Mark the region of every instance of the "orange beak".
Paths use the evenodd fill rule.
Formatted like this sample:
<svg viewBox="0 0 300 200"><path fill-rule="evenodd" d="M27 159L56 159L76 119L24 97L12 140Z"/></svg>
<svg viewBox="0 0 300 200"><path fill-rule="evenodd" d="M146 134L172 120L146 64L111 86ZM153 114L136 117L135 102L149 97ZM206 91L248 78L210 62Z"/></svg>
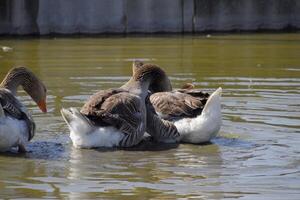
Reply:
<svg viewBox="0 0 300 200"><path fill-rule="evenodd" d="M39 102L37 104L41 111L45 113L47 112L46 100L44 100L46 99L42 100Z"/></svg>

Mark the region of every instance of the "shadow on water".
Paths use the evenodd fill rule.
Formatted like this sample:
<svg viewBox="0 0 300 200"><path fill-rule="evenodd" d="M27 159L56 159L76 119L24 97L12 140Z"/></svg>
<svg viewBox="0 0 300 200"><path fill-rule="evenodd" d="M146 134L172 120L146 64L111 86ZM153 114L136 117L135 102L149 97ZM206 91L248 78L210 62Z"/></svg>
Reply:
<svg viewBox="0 0 300 200"><path fill-rule="evenodd" d="M249 141L244 140L237 138L231 138L224 136L219 136L212 140L212 143L216 144L220 146L233 147L246 148L250 148L257 147L260 145Z"/></svg>
<svg viewBox="0 0 300 200"><path fill-rule="evenodd" d="M26 158L31 159L35 159L54 160L58 160L63 157L65 152L65 148L61 143L44 141L35 141L37 142L32 142L28 144L27 148L27 152L23 153L19 153L16 148L11 150L12 151L1 153L0 156L13 157Z"/></svg>
<svg viewBox="0 0 300 200"><path fill-rule="evenodd" d="M130 148L121 148L122 150L131 151L163 151L173 149L178 147L180 145L177 143L162 143L154 141L151 137L147 137L143 139L142 142L135 146Z"/></svg>
<svg viewBox="0 0 300 200"><path fill-rule="evenodd" d="M23 153L19 153L16 148L15 148L8 152L1 153L0 156L7 157L15 157L33 159L54 160L58 160L65 157L68 157L68 151L64 145L60 143L56 142L42 141L35 141L37 142L32 142L28 144L27 148L27 152ZM173 149L177 149L180 143L165 143L157 142L150 137L147 137L142 140L142 142L137 145L133 147L128 148L112 147L113 148L105 147L91 149L97 152L111 152L123 150L124 151L147 151L151 152L160 151L167 151ZM211 142L202 143L200 144L195 144L183 143L181 144L186 144L194 146L207 146L215 144L222 146L239 147L248 148L257 147L257 144L256 144L236 138L230 138L219 136Z"/></svg>
<svg viewBox="0 0 300 200"><path fill-rule="evenodd" d="M123 150L124 151L164 151L174 149L178 147L180 145L177 143L162 143L154 141L151 137L146 137L138 144L132 147L105 147L93 148L93 150L100 152L111 152Z"/></svg>

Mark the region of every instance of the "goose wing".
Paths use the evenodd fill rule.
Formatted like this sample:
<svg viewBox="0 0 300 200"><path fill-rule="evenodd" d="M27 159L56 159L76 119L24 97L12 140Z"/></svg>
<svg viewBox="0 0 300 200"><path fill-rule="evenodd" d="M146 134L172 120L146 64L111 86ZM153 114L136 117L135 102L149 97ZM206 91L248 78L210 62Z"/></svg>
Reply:
<svg viewBox="0 0 300 200"><path fill-rule="evenodd" d="M208 99L209 95L208 93L201 91L203 90L197 89L180 89L176 90L176 91L181 93L188 94L199 99L199 100L207 102L205 101Z"/></svg>
<svg viewBox="0 0 300 200"><path fill-rule="evenodd" d="M131 146L139 141L139 136L144 134L140 131L143 120L142 115L140 98L138 96L131 94L127 91L120 89L111 89L98 92L91 97L82 108L80 112L89 118L94 125L103 126L112 126L123 132L126 136L121 142L120 146Z"/></svg>
<svg viewBox="0 0 300 200"><path fill-rule="evenodd" d="M188 117L194 117L200 114L201 114L204 105L200 99L188 94L176 91L172 92L163 92L155 93L150 96L150 101L152 104L157 114L162 118L168 120L178 119Z"/></svg>
<svg viewBox="0 0 300 200"><path fill-rule="evenodd" d="M34 135L35 129L35 124L32 118L23 108L23 106L10 91L6 89L0 88L0 102L4 111L5 114L11 117L15 118L19 120L23 120L26 122L29 132L28 137L28 141L32 139Z"/></svg>
<svg viewBox="0 0 300 200"><path fill-rule="evenodd" d="M160 140L171 139L176 140L180 135L176 127L172 122L162 119L156 114L155 109L149 98L146 99L147 117L147 127L146 129L147 133L148 133L157 140L160 141Z"/></svg>

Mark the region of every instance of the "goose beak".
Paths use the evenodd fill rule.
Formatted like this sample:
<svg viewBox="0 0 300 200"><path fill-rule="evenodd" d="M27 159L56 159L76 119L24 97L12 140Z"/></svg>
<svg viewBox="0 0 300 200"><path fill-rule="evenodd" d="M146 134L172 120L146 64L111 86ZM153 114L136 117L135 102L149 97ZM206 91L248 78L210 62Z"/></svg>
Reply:
<svg viewBox="0 0 300 200"><path fill-rule="evenodd" d="M47 112L46 100L44 100L46 99L42 100L39 102L37 104L41 111L45 113Z"/></svg>

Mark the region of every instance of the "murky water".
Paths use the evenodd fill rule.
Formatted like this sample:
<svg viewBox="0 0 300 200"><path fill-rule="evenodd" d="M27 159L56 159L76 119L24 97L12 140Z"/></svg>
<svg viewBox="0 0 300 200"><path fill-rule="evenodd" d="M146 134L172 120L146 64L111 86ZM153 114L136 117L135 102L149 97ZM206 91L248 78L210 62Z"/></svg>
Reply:
<svg viewBox="0 0 300 200"><path fill-rule="evenodd" d="M32 112L37 125L37 133L26 154L5 153L0 155L0 198L59 198L82 199L98 198L107 199L183 199L187 198L204 199L221 199L226 198L237 199L300 199L300 34L283 34L269 35L190 36L113 38L29 39L0 39L0 45L14 47L12 52L0 52L0 75L2 79L11 66L22 65L28 66L44 80L49 90L48 104L49 114L42 114L24 92L20 91L20 99ZM59 113L60 108L72 106L80 107L88 96L100 89L117 87L129 79L131 62L134 57L161 65L168 73L175 87L179 87L182 83L191 82L209 92L221 85L224 89L222 106L223 124L219 136L207 145L193 145L189 144L171 145L144 145L131 151L119 150L80 150L72 147L68 134L68 130Z"/></svg>

